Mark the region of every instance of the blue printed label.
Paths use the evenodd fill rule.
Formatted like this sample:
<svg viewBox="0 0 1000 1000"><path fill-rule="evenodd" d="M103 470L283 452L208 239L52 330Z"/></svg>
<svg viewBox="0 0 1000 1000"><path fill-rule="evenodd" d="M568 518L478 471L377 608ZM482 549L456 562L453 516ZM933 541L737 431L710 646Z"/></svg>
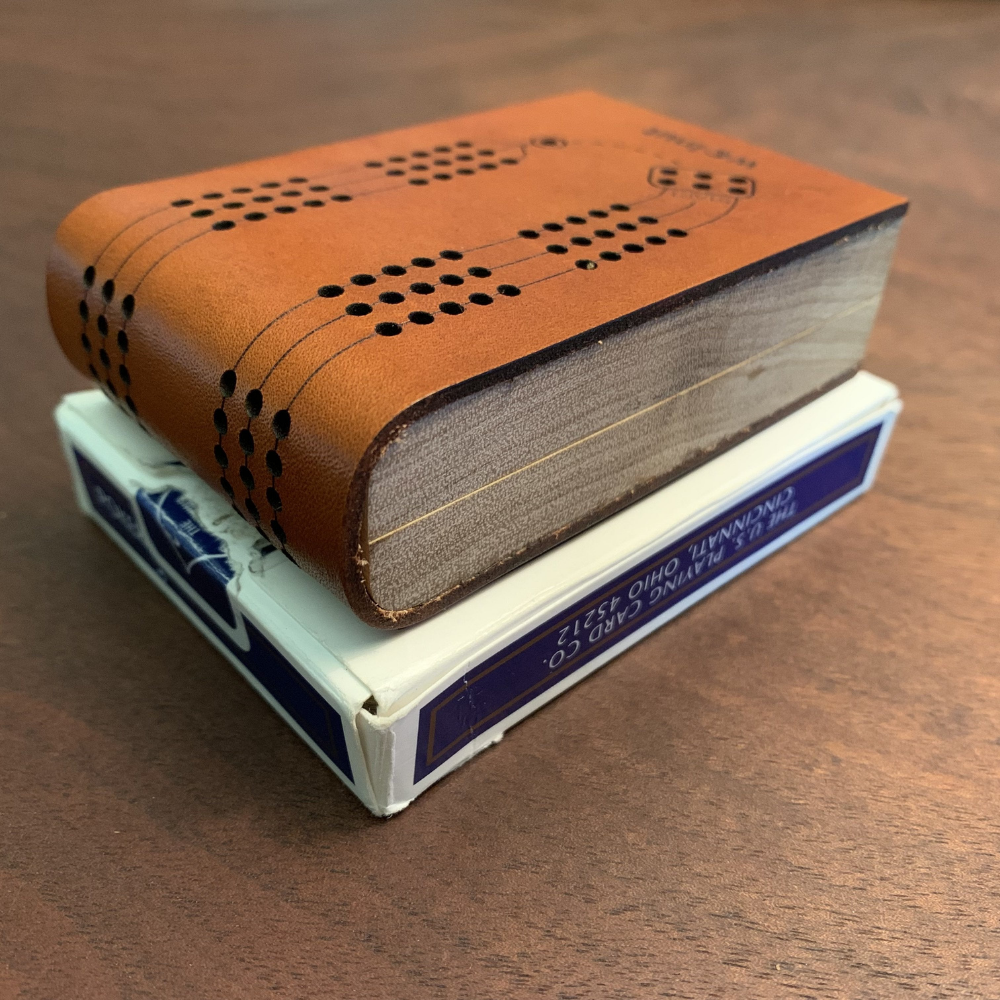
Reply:
<svg viewBox="0 0 1000 1000"><path fill-rule="evenodd" d="M134 502L87 458L74 449L74 456L92 506L109 530L114 532L156 573L158 578L181 600L306 733L327 760L352 783L353 778L342 717L250 620L233 606L226 587L234 574L221 539L199 523L190 502L177 488L151 493L139 489ZM192 592L202 599L223 621L245 629L249 647L244 649L193 599Z"/></svg>
<svg viewBox="0 0 1000 1000"><path fill-rule="evenodd" d="M98 514L131 548L149 562L149 557L138 518L127 496L86 458L78 452L74 451L77 466L92 506Z"/></svg>
<svg viewBox="0 0 1000 1000"><path fill-rule="evenodd" d="M414 783L428 776L471 741L647 624L858 486L863 482L881 427L881 423L787 475L635 566L470 670L420 710Z"/></svg>
<svg viewBox="0 0 1000 1000"><path fill-rule="evenodd" d="M180 490L173 488L154 493L140 489L135 496L148 536L161 560L167 565L225 621L233 628L237 625L236 615L226 587L234 574L221 539L207 530L197 521L193 506Z"/></svg>

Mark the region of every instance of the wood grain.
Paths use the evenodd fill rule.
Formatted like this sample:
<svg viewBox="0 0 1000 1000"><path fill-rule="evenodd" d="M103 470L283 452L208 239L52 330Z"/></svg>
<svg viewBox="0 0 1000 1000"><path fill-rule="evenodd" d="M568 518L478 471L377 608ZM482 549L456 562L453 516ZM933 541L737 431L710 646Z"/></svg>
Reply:
<svg viewBox="0 0 1000 1000"><path fill-rule="evenodd" d="M601 0L584 3L280 3L276 0L90 4L8 0L0 11L0 290L3 297L0 522L0 998L469 997L996 997L1000 992L997 853L1000 831L998 340L1000 232L1000 9L988 3L665 3ZM48 333L42 286L46 249L59 218L83 197L105 188L587 85L896 190L913 200L866 366L900 385L907 405L875 491L596 674L389 822L373 821L250 689L75 509L49 414L60 394L80 385Z"/></svg>

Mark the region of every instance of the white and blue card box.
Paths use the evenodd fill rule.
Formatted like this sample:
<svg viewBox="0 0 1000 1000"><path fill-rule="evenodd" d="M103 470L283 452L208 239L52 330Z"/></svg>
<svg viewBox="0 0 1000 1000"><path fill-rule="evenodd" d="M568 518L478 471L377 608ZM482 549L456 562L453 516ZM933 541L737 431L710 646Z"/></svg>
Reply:
<svg viewBox="0 0 1000 1000"><path fill-rule="evenodd" d="M240 672L348 787L376 814L387 815L404 807L433 783L502 736L504 731L670 619L870 488L900 404L893 385L863 372L773 426L508 575L427 622L399 632L376 631L359 622L341 601L276 551L221 498L97 390L68 395L55 412L80 505Z"/></svg>

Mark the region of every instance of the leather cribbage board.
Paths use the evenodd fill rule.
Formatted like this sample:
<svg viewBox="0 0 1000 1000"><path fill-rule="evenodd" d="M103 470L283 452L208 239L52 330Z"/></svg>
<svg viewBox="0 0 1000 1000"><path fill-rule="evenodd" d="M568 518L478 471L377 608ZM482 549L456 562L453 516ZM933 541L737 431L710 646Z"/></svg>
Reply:
<svg viewBox="0 0 1000 1000"><path fill-rule="evenodd" d="M762 149L592 93L583 92L98 194L73 210L58 230L48 269L48 301L53 328L68 358L229 500L275 545L344 597L363 621L385 628L409 624L439 610L489 579L487 574L421 606L390 614L377 606L366 583L365 503L369 473L383 450L410 423L447 403L791 260L906 211L904 199Z"/></svg>

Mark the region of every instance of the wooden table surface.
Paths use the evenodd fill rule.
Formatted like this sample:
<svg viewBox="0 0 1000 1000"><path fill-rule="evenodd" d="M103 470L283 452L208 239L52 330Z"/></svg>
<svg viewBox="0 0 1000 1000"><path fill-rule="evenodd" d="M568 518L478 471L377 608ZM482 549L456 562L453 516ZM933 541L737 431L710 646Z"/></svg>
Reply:
<svg viewBox="0 0 1000 1000"><path fill-rule="evenodd" d="M1000 724L998 513L1000 506L1000 6L988 3L672 3L635 0L339 3L308 0L198 0L124 4L5 0L0 8L0 371L0 998L260 998L264 997L839 998L1000 996ZM43 299L44 258L59 218L96 190L586 86L776 148L910 196L912 203L866 365L899 385L907 406L873 492L598 672L388 822L374 819L75 506L49 414L62 392L82 387L49 334Z"/></svg>

